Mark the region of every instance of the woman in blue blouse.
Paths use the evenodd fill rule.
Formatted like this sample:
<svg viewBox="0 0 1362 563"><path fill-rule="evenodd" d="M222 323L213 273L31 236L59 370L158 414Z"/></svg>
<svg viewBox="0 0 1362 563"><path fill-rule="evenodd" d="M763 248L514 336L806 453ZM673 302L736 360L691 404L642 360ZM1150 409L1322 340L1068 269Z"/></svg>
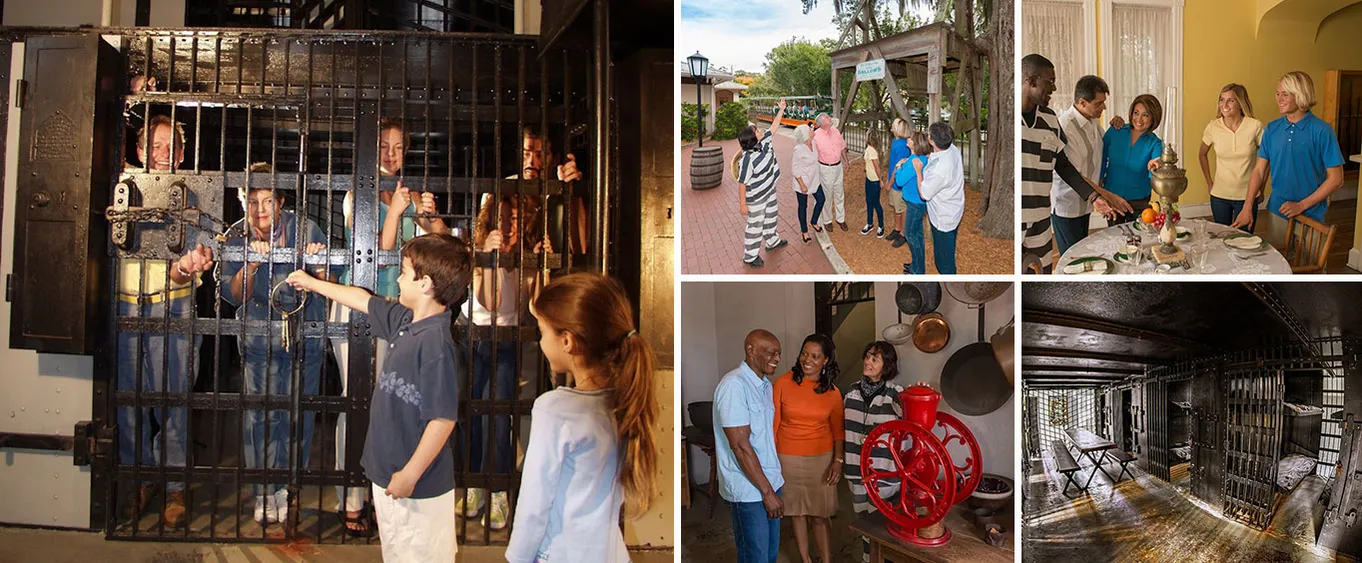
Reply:
<svg viewBox="0 0 1362 563"><path fill-rule="evenodd" d="M1153 132L1161 124L1162 109L1158 100L1152 95L1144 94L1135 98L1130 107L1129 123L1121 128L1109 128L1103 138L1103 160L1101 175L1103 187L1128 201L1133 212L1119 215L1112 220L1112 224L1120 224L1133 221L1148 207L1151 192L1150 171L1155 167L1163 151L1163 141Z"/></svg>

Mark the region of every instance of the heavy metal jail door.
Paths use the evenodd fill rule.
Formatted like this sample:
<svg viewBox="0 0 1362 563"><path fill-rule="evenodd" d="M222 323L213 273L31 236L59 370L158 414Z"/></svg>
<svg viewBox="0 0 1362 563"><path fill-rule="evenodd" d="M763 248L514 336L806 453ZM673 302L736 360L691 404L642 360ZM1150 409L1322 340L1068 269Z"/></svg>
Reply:
<svg viewBox="0 0 1362 563"><path fill-rule="evenodd" d="M265 302L225 300L227 272L249 260L275 275L306 267L375 291L401 266L397 248L413 233L405 225L440 219L456 235L477 243L476 266L506 272L498 287L520 317L458 312L453 335L468 354L469 371L461 381L454 475L457 486L509 492L508 526L493 530L486 511L457 525L460 544L496 544L508 540L520 480L518 472L534 398L552 388L547 366L534 348L538 330L527 311L527 280L590 263L604 243L589 225L604 218L581 216L602 194L582 187L605 172L589 168L591 152L606 150L601 139L585 134L599 118L590 102L602 93L585 50L539 51L532 38L496 35L296 32L170 32L150 30L109 37L120 43L118 76L99 77L126 86L112 135L94 137L94 149L123 160L99 228L108 230L109 324L99 331L108 369L96 377L95 416L102 444L92 456L92 515L110 537L202 541L268 541L303 539L329 543L373 541L350 537L334 513L346 487L368 488L359 461L368 425L368 404L378 354L370 320L356 312L344 322L316 295L313 310L283 286ZM293 239L320 242L323 249L309 255L300 244L277 244L268 255L249 250L241 237L251 231L240 195L267 185L297 219ZM432 193L437 211L404 219L393 249L386 250L379 236L380 204L400 183L415 194ZM214 249L215 265L196 288L172 284L170 262L201 243ZM290 510L283 522L256 522L257 499L267 507L276 488ZM485 253L482 238L493 228L528 242ZM558 182L552 166L573 154L585 181ZM183 141L183 154L157 147L166 118ZM184 525L176 527L165 516L173 497L168 490L183 490ZM138 509L140 484L150 492L145 511ZM278 365L258 355L260 350L283 357ZM288 352L282 350L285 331L294 335ZM296 309L287 322L279 311ZM535 165L545 173L530 180Z"/></svg>
<svg viewBox="0 0 1362 563"><path fill-rule="evenodd" d="M1270 521L1275 499L1277 463L1280 446L1282 422L1282 399L1284 395L1284 376L1281 370L1253 370L1227 373L1224 379L1224 396L1226 433L1223 469L1223 514L1260 530L1266 529Z"/></svg>

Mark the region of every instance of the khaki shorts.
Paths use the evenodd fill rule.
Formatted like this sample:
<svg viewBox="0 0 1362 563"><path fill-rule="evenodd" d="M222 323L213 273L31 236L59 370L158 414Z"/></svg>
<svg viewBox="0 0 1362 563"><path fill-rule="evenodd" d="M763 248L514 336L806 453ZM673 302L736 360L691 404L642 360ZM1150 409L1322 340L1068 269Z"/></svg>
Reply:
<svg viewBox="0 0 1362 563"><path fill-rule="evenodd" d="M907 202L901 197L901 192L895 191L891 189L890 192L891 205L892 209L895 214L902 214L906 212L907 206Z"/></svg>

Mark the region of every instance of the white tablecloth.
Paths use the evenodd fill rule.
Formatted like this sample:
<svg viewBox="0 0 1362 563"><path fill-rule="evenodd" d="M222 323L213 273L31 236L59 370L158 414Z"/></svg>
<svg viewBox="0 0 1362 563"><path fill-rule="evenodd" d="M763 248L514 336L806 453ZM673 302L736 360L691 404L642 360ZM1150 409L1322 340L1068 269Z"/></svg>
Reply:
<svg viewBox="0 0 1362 563"><path fill-rule="evenodd" d="M1063 267L1080 258L1098 256L1106 258L1115 264L1114 274L1151 274L1155 273L1182 274L1232 274L1241 275L1264 274L1292 274L1290 263L1272 246L1258 253L1233 252L1221 239L1211 238L1213 234L1238 231L1230 227L1199 219L1185 219L1178 224L1192 232L1191 238L1182 238L1176 243L1184 252L1192 267L1158 271L1152 258L1139 267L1129 264L1116 263L1113 257L1126 243L1129 232L1118 225L1091 234L1073 246L1061 257L1054 270L1055 274L1063 274ZM1135 232L1141 236L1143 246L1158 245L1156 233ZM1198 259L1201 254L1206 254L1204 268ZM1198 236L1199 228L1204 228L1204 233Z"/></svg>

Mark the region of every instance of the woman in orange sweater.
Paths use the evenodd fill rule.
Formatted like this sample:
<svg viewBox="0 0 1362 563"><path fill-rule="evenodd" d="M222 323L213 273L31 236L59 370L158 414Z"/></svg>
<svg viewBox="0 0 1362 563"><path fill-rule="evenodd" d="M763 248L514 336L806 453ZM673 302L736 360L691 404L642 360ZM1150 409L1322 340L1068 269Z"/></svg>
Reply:
<svg viewBox="0 0 1362 563"><path fill-rule="evenodd" d="M808 541L809 521L813 522L814 536L824 563L831 562L830 520L837 508L836 485L840 477L844 456L843 404L841 394L833 384L838 372L834 344L830 338L821 334L813 334L805 338L793 369L781 376L773 385L775 443L785 482L782 493L786 516L793 517L795 538L803 563L811 563Z"/></svg>

